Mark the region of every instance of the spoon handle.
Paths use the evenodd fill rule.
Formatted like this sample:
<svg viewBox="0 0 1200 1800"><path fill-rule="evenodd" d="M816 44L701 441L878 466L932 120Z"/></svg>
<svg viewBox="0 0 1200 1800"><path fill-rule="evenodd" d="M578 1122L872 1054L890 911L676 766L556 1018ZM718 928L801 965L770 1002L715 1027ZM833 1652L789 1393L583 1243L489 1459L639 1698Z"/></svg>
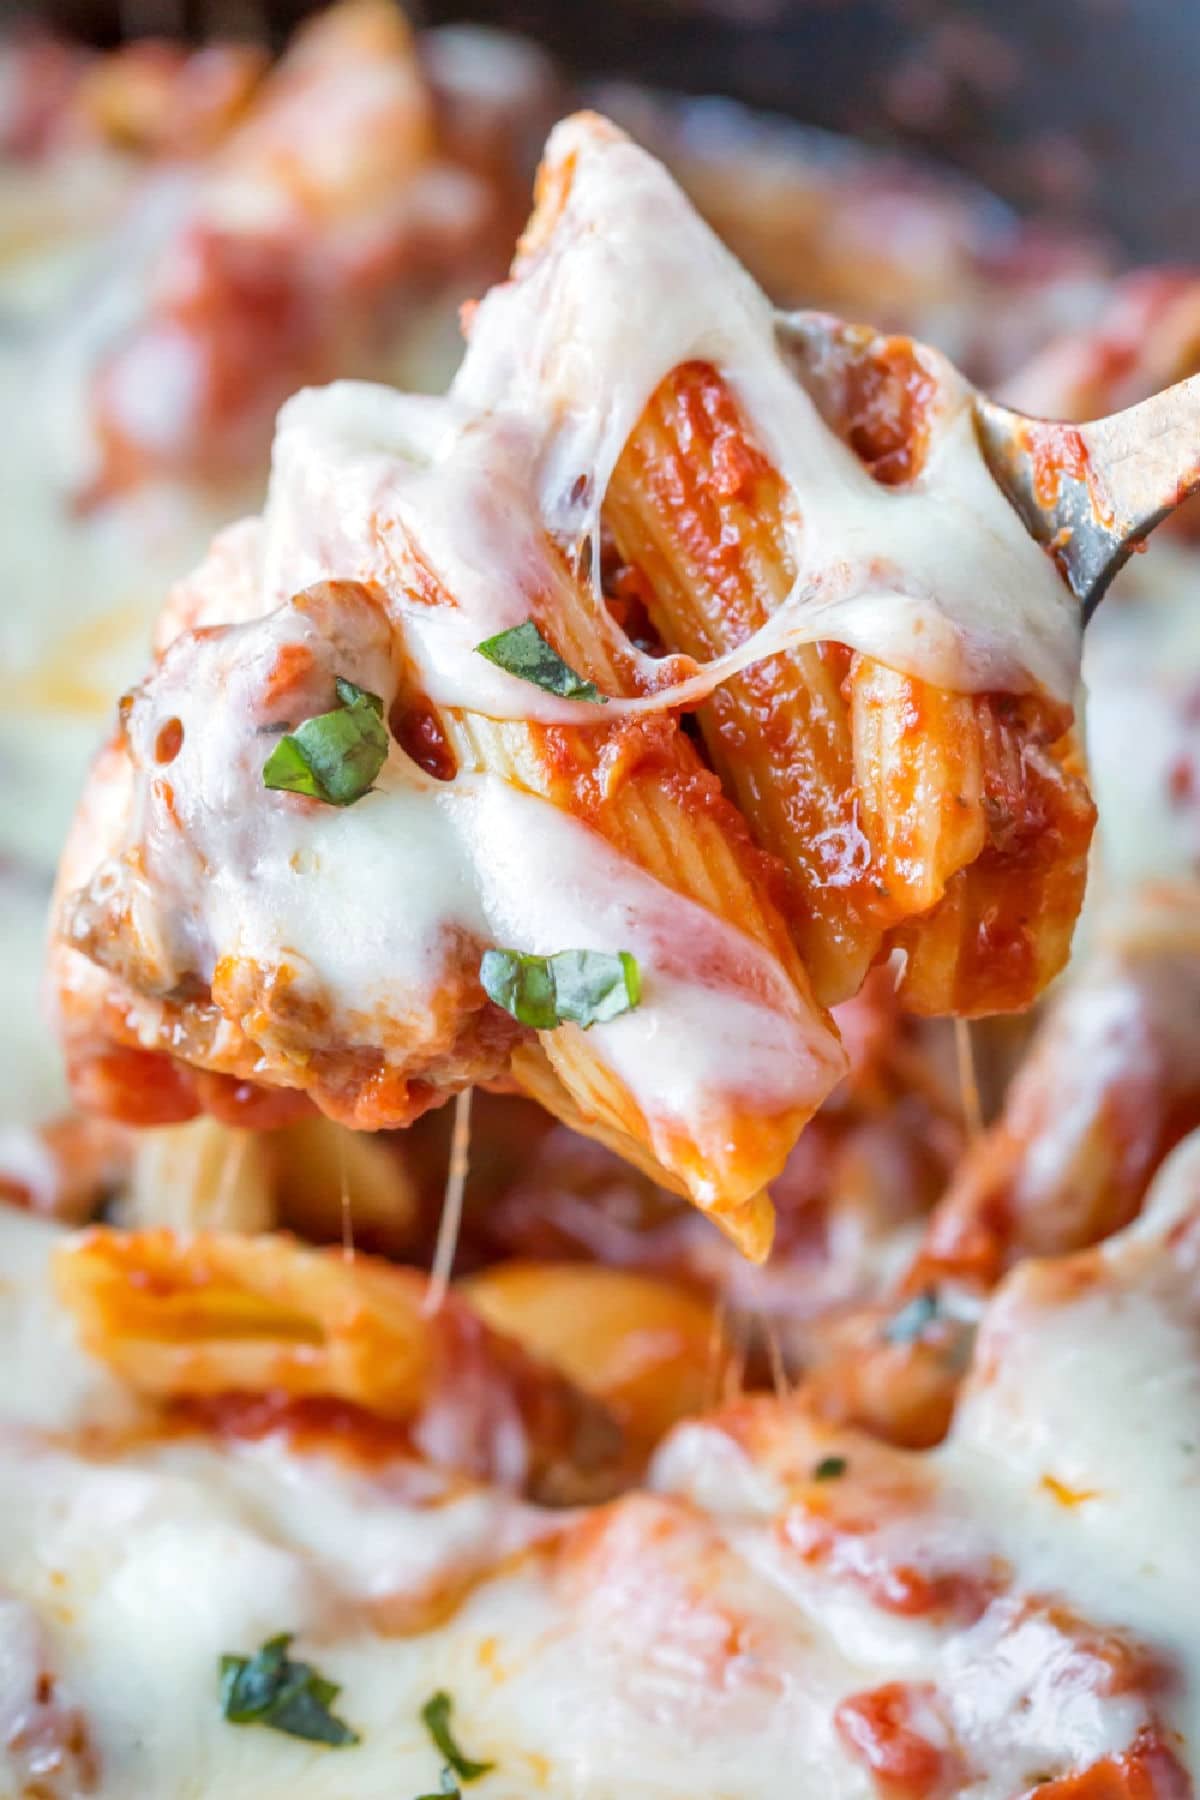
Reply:
<svg viewBox="0 0 1200 1800"><path fill-rule="evenodd" d="M1150 532L1200 485L1200 376L1193 376L1117 414L1078 427L1026 417L979 395L975 404L979 443L992 474L1033 536L1051 552L1082 607L1085 624L1116 574Z"/></svg>

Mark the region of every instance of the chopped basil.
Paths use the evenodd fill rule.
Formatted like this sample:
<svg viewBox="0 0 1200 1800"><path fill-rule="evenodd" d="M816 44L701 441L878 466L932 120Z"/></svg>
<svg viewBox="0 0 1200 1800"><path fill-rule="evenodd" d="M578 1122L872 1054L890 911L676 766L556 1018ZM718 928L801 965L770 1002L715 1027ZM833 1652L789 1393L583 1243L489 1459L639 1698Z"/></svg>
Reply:
<svg viewBox="0 0 1200 1800"><path fill-rule="evenodd" d="M939 1303L936 1291L931 1288L919 1293L896 1313L887 1323L884 1329L884 1338L891 1344L909 1344L921 1337L926 1327L939 1316Z"/></svg>
<svg viewBox="0 0 1200 1800"><path fill-rule="evenodd" d="M572 949L547 956L520 953L507 948L485 951L480 967L480 980L489 997L522 1023L539 1030L549 1030L569 1021L585 1028L612 1019L637 1007L642 993L639 967L632 954Z"/></svg>
<svg viewBox="0 0 1200 1800"><path fill-rule="evenodd" d="M330 1710L341 1689L318 1674L310 1664L292 1661L287 1654L293 1634L281 1634L263 1644L255 1656L224 1655L220 1662L220 1694L223 1717L233 1724L259 1724L307 1741L339 1748L359 1743L358 1734Z"/></svg>
<svg viewBox="0 0 1200 1800"><path fill-rule="evenodd" d="M414 1800L462 1800L461 1790L450 1766L444 1766L440 1775L438 1792L434 1793L416 1796Z"/></svg>
<svg viewBox="0 0 1200 1800"><path fill-rule="evenodd" d="M364 703L372 709L378 718L383 719L383 703L380 697L360 687L343 677L335 676L335 690L344 707L350 707Z"/></svg>
<svg viewBox="0 0 1200 1800"><path fill-rule="evenodd" d="M382 718L383 700L339 676L335 681L339 707L311 718L280 739L262 768L265 787L302 794L336 806L350 805L368 792L388 756L388 732Z"/></svg>
<svg viewBox="0 0 1200 1800"><path fill-rule="evenodd" d="M847 1472L848 1462L845 1457L837 1455L831 1455L818 1462L813 1471L813 1478L817 1483L840 1478Z"/></svg>
<svg viewBox="0 0 1200 1800"><path fill-rule="evenodd" d="M447 1773L452 1772L461 1782L471 1783L490 1772L496 1766L490 1762L478 1762L465 1755L458 1746L452 1734L450 1720L453 1703L451 1696L441 1689L433 1695L422 1708L421 1717L436 1747L446 1760L448 1767L442 1778L444 1788Z"/></svg>
<svg viewBox="0 0 1200 1800"><path fill-rule="evenodd" d="M475 649L488 660L520 679L530 682L557 696L603 704L607 700L592 682L581 677L564 661L542 635L535 622L530 619L520 625L506 630L479 643Z"/></svg>

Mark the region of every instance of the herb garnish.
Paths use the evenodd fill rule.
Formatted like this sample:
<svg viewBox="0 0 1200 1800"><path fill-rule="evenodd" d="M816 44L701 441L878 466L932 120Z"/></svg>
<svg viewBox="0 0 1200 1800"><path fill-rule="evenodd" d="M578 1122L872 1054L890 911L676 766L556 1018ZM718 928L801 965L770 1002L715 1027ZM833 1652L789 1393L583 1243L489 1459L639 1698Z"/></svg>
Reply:
<svg viewBox="0 0 1200 1800"><path fill-rule="evenodd" d="M220 1662L220 1696L223 1718L236 1725L259 1724L307 1741L340 1748L359 1743L359 1734L329 1710L341 1690L306 1663L293 1661L286 1655L293 1636L286 1632L266 1641L254 1656L224 1655Z"/></svg>
<svg viewBox="0 0 1200 1800"><path fill-rule="evenodd" d="M450 1766L444 1766L440 1775L438 1792L416 1796L414 1800L462 1800L461 1790Z"/></svg>
<svg viewBox="0 0 1200 1800"><path fill-rule="evenodd" d="M813 1469L812 1475L813 1481L822 1482L840 1478L846 1473L848 1466L848 1461L844 1456L830 1455L819 1461Z"/></svg>
<svg viewBox="0 0 1200 1800"><path fill-rule="evenodd" d="M583 678L564 661L542 635L535 622L531 618L522 624L508 629L481 642L475 647L478 653L500 668L557 696L604 704L606 699L592 682Z"/></svg>
<svg viewBox="0 0 1200 1800"><path fill-rule="evenodd" d="M339 707L308 719L278 741L262 768L265 787L302 794L336 806L348 806L367 793L387 758L389 742L381 698L338 676L335 681Z"/></svg>
<svg viewBox="0 0 1200 1800"><path fill-rule="evenodd" d="M439 1690L426 1702L421 1711L421 1717L436 1747L446 1760L449 1770L462 1782L470 1784L490 1772L496 1766L491 1762L479 1762L465 1755L456 1743L450 1727L450 1719L453 1703L451 1696L443 1690ZM447 1777L443 1774L443 1787Z"/></svg>
<svg viewBox="0 0 1200 1800"><path fill-rule="evenodd" d="M887 1342L894 1344L909 1344L920 1338L926 1327L939 1316L940 1308L936 1290L929 1288L916 1295L887 1322L883 1334Z"/></svg>
<svg viewBox="0 0 1200 1800"><path fill-rule="evenodd" d="M636 959L629 953L570 949L546 956L520 953L509 948L485 951L480 966L480 979L488 996L520 1022L539 1030L550 1030L563 1023L576 1023L585 1029L636 1008L641 998L641 975Z"/></svg>

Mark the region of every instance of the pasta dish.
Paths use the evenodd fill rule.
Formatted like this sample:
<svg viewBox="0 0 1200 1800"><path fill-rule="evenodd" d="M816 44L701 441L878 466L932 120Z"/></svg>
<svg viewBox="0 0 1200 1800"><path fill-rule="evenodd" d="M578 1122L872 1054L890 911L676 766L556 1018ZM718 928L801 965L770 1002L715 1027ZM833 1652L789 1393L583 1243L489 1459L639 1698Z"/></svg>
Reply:
<svg viewBox="0 0 1200 1800"><path fill-rule="evenodd" d="M744 118L696 151L686 102L612 89L581 110L529 45L469 31L414 36L384 4L354 0L311 23L276 65L250 51L134 46L92 59L47 39L11 46L0 118L14 221L90 164L94 207L13 240L0 263L14 396L48 394L22 459L13 544L40 543L40 602L8 622L0 765L31 772L0 820L13 1096L0 1127L0 1794L22 1800L317 1797L645 1800L1189 1800L1200 1762L1200 1074L1200 655L1189 613L1198 566L1186 507L1091 626L986 469L966 375L1045 417L1095 418L1197 367L1197 281L1186 275L1116 275L1085 245L1036 262L1019 227L984 259L966 196L888 167L815 160L802 133ZM903 245L852 251L880 197L943 233L942 279ZM80 299L80 256L112 259L111 292ZM528 148L554 115L523 227ZM1021 294L1022 330L986 332L988 313Z"/></svg>

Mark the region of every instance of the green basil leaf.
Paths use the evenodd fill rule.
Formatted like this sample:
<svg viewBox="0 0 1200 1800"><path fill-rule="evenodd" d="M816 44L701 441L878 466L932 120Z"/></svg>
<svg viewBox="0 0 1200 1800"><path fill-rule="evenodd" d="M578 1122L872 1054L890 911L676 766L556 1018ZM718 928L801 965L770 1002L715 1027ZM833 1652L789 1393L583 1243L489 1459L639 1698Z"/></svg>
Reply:
<svg viewBox="0 0 1200 1800"><path fill-rule="evenodd" d="M358 1734L331 1710L332 1704L340 1690L337 1685L313 1678L311 1670L305 1670L310 1679L299 1681L291 1688L282 1693L265 1722L276 1730L301 1739L334 1747L346 1747L359 1742Z"/></svg>
<svg viewBox="0 0 1200 1800"><path fill-rule="evenodd" d="M378 717L383 718L383 705L381 697L369 692L343 677L335 676L335 690L343 705L349 707L359 703L367 703Z"/></svg>
<svg viewBox="0 0 1200 1800"><path fill-rule="evenodd" d="M522 954L505 948L485 951L480 964L480 980L488 997L520 1022L538 1030L551 1030L561 1023L556 1004L554 979L549 958Z"/></svg>
<svg viewBox="0 0 1200 1800"><path fill-rule="evenodd" d="M832 1455L826 1457L819 1461L813 1470L813 1479L818 1482L838 1479L846 1473L848 1466L848 1461L844 1456Z"/></svg>
<svg viewBox="0 0 1200 1800"><path fill-rule="evenodd" d="M939 1316L939 1303L936 1291L932 1287L916 1295L891 1318L884 1327L884 1336L887 1342L894 1344L912 1343L921 1337L926 1327Z"/></svg>
<svg viewBox="0 0 1200 1800"><path fill-rule="evenodd" d="M612 1019L637 1007L641 997L640 969L632 954L572 949L547 956L527 954L504 948L485 951L480 967L480 980L489 997L522 1023L538 1030L549 1030L568 1022L586 1028Z"/></svg>
<svg viewBox="0 0 1200 1800"><path fill-rule="evenodd" d="M415 1800L462 1800L461 1790L451 1768L447 1766L441 1770L439 1782L439 1791L435 1794L416 1795Z"/></svg>
<svg viewBox="0 0 1200 1800"><path fill-rule="evenodd" d="M553 971L557 1009L561 1020L587 1027L616 1017L636 1007L641 997L640 970L634 957L625 951L613 954L583 950L566 950L548 959Z"/></svg>
<svg viewBox="0 0 1200 1800"><path fill-rule="evenodd" d="M220 1694L222 1715L228 1722L240 1725L259 1724L295 1737L333 1747L343 1747L359 1743L358 1734L330 1710L341 1689L308 1664L288 1658L291 1634L282 1634L264 1643L255 1656L224 1655L220 1660Z"/></svg>
<svg viewBox="0 0 1200 1800"><path fill-rule="evenodd" d="M542 635L535 622L531 619L481 642L476 647L477 652L502 669L557 696L604 704L606 699L592 682L581 677L564 661Z"/></svg>
<svg viewBox="0 0 1200 1800"><path fill-rule="evenodd" d="M226 1719L233 1723L255 1722L273 1704L283 1683L291 1634L282 1634L264 1643L252 1659L230 1654L223 1656L220 1663L222 1711Z"/></svg>
<svg viewBox="0 0 1200 1800"><path fill-rule="evenodd" d="M368 792L387 758L389 738L382 718L383 700L339 676L334 680L340 707L304 721L295 731L281 738L262 767L265 787L299 793L339 807L351 804Z"/></svg>
<svg viewBox="0 0 1200 1800"><path fill-rule="evenodd" d="M266 787L306 794L315 798L322 798L316 775L311 768L303 747L296 736L289 734L281 738L263 765L263 782Z"/></svg>
<svg viewBox="0 0 1200 1800"><path fill-rule="evenodd" d="M420 1715L435 1745L460 1781L470 1783L489 1773L496 1766L491 1762L479 1762L465 1755L458 1746L451 1731L450 1720L453 1704L451 1696L446 1691L438 1691L425 1703Z"/></svg>

